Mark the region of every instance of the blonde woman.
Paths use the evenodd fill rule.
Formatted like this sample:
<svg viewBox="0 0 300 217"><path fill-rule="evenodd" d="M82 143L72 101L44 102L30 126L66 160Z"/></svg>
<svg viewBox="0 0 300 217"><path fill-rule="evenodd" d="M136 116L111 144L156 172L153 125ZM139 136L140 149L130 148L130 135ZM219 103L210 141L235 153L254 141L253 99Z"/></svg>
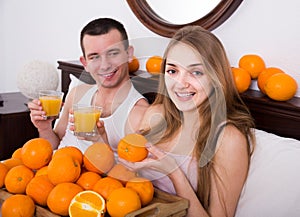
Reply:
<svg viewBox="0 0 300 217"><path fill-rule="evenodd" d="M147 111L144 119L139 130L149 139L148 149L150 154L143 162L131 163L120 159L121 162L130 168L139 172L141 176L150 178L156 187L189 200L188 216L234 216L239 198L248 173L251 151L254 145L252 128L255 126L247 108L242 101L233 83L231 68L224 49L220 41L210 32L198 26L187 26L178 31L171 40L165 52L158 93L153 105Z"/></svg>

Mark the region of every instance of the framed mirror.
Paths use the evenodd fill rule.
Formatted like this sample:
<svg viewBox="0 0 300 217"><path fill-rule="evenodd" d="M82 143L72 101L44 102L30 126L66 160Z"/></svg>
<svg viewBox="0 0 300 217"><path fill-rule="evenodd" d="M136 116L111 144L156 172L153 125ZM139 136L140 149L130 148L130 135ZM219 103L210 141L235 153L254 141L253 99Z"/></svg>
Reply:
<svg viewBox="0 0 300 217"><path fill-rule="evenodd" d="M135 15L147 28L156 33L162 36L167 37L172 37L175 32L182 27L186 25L199 25L206 29L211 30L215 29L217 27L227 20L238 7L242 2L244 0L221 0L217 2L213 9L209 9L203 14L199 15L199 18L193 21L186 23L175 23L171 21L165 19L160 16L155 9L151 7L147 0L127 0L128 4Z"/></svg>

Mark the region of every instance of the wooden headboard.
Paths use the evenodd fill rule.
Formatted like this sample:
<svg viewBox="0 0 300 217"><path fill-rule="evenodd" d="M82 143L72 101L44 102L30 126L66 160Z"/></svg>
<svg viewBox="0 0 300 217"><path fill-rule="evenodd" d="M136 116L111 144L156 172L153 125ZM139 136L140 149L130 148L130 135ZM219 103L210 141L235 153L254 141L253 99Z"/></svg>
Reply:
<svg viewBox="0 0 300 217"><path fill-rule="evenodd" d="M285 137L291 137L300 140L300 98L295 97L288 101L282 102L275 101L270 99L259 91L255 90L249 90L240 95L248 107L255 121L256 128ZM71 74L83 80L88 83L92 83L94 82L86 71L85 72L83 67L79 61L58 61L59 66L58 67L61 71L61 83L62 91L67 94L70 81L70 74ZM134 85L151 103L155 96L155 92L157 85L157 77L147 78L143 78L135 75L132 79Z"/></svg>

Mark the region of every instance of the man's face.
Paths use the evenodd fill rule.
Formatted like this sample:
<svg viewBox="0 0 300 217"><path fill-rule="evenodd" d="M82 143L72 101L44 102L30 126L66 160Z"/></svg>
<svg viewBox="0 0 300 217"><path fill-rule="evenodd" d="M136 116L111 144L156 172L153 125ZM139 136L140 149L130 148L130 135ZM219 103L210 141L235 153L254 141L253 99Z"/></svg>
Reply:
<svg viewBox="0 0 300 217"><path fill-rule="evenodd" d="M85 68L91 75L95 80L96 82L104 87L110 88L117 87L125 81L129 79L128 66L128 61L132 55L132 48L130 47L126 51L123 43L121 35L118 30L113 29L106 34L94 36L89 35L85 35L83 39L83 44L85 52L85 57L81 57L81 61Z"/></svg>

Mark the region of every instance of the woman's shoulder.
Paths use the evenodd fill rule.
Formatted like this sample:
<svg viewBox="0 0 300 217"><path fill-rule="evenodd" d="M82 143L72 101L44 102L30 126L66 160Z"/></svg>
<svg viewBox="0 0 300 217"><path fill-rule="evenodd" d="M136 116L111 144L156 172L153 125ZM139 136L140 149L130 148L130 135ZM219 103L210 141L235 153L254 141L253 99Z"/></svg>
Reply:
<svg viewBox="0 0 300 217"><path fill-rule="evenodd" d="M243 149L247 148L247 139L246 137L235 125L231 124L226 124L221 132L219 136L217 145L217 149L220 149L224 151L235 151L239 149Z"/></svg>

